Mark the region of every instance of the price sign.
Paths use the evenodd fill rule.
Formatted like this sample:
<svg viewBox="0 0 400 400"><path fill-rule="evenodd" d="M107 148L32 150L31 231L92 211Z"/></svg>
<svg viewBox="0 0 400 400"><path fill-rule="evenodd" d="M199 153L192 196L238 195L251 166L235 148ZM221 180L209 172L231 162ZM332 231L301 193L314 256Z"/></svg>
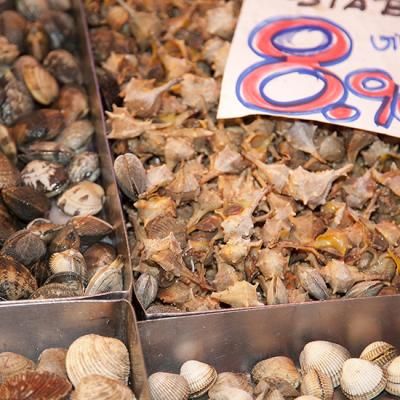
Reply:
<svg viewBox="0 0 400 400"><path fill-rule="evenodd" d="M244 0L224 74L217 118L232 118L255 114L265 114L320 121L373 131L400 137L400 0L303 0Z"/></svg>

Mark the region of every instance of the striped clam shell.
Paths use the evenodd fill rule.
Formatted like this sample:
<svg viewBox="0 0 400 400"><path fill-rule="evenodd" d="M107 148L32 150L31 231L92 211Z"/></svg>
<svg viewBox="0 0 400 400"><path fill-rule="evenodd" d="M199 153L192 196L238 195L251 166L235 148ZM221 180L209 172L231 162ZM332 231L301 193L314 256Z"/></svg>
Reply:
<svg viewBox="0 0 400 400"><path fill-rule="evenodd" d="M300 365L304 374L313 369L322 372L331 378L334 388L339 386L340 374L345 361L350 358L350 353L344 347L332 342L324 341L313 341L306 345L300 355Z"/></svg>
<svg viewBox="0 0 400 400"><path fill-rule="evenodd" d="M351 358L344 363L340 379L341 389L346 397L351 400L369 400L379 395L385 388L387 381L386 374L383 369L370 361L361 359Z"/></svg>
<svg viewBox="0 0 400 400"><path fill-rule="evenodd" d="M400 396L400 356L399 356L395 358L394 358L387 367L387 381L386 390L387 392L396 396Z"/></svg>
<svg viewBox="0 0 400 400"><path fill-rule="evenodd" d="M211 366L205 363L195 360L189 360L184 363L181 367L180 371L180 375L185 378L189 385L190 393L190 397L193 398L199 397L208 391L211 387L216 381L218 375L215 369Z"/></svg>
<svg viewBox="0 0 400 400"><path fill-rule="evenodd" d="M323 400L329 400L333 398L334 389L332 381L330 377L322 372L314 370L309 370L303 377L301 385L301 391L302 395L308 395L315 396Z"/></svg>
<svg viewBox="0 0 400 400"><path fill-rule="evenodd" d="M397 349L389 343L382 341L377 341L368 345L361 353L360 358L366 360L371 361L381 367L383 367L395 358L398 354Z"/></svg>
<svg viewBox="0 0 400 400"><path fill-rule="evenodd" d="M188 383L184 377L180 375L162 372L158 372L151 375L148 380L149 387L152 400L188 400L190 391Z"/></svg>

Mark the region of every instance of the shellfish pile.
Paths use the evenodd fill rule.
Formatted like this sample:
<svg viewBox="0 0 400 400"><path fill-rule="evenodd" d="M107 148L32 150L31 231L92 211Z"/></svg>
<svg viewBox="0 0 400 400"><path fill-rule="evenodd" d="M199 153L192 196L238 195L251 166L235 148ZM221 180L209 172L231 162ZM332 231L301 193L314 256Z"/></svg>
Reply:
<svg viewBox="0 0 400 400"><path fill-rule="evenodd" d="M224 66L240 7L240 1L139 0L112 0L105 2L86 0L94 54L108 118L108 134L115 157L115 170L123 196L129 232L134 270L137 275L136 294L148 313L210 310L228 307L246 307L330 299L395 294L399 292L399 280L396 270L400 265L400 159L397 144L389 138L362 131L334 126L266 117L216 121L216 111Z"/></svg>
<svg viewBox="0 0 400 400"><path fill-rule="evenodd" d="M89 334L76 339L68 349L60 348L48 348L41 353L37 363L19 354L11 352L0 353L0 399L5 400L20 400L24 399L37 400L62 400L66 399L77 400L136 400L135 396L127 385L130 369L129 353L124 343L117 339L93 334Z"/></svg>
<svg viewBox="0 0 400 400"><path fill-rule="evenodd" d="M94 147L94 127L90 119L88 96L85 89L76 44L75 22L69 12L71 7L70 0L18 0L14 2L2 2L0 10L0 236L0 300L6 300L55 298L97 294L122 289L122 262L112 245L100 241L112 233L114 227L97 215L102 212L105 195L104 189L97 183L100 173L99 158Z"/></svg>
<svg viewBox="0 0 400 400"><path fill-rule="evenodd" d="M156 372L149 377L150 392L153 400L184 400L201 397L211 400L283 400L288 398L299 400L331 400L339 389L345 397L351 400L369 400L375 398L385 390L391 395L400 396L400 357L396 348L388 343L381 341L371 343L361 353L358 358L352 358L347 349L338 344L325 341L313 341L305 345L299 357L299 369L293 360L284 356L277 356L259 361L251 370L251 374L227 372L218 373L211 365L195 360L186 361L181 367L179 374Z"/></svg>

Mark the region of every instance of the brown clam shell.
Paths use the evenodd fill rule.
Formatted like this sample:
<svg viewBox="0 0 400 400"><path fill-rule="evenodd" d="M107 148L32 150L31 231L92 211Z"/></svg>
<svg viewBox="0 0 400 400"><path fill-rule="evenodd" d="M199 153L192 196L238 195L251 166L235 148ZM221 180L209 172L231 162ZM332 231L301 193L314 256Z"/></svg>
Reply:
<svg viewBox="0 0 400 400"><path fill-rule="evenodd" d="M57 232L54 238L51 242L49 248L49 253L61 252L72 248L78 250L80 249L80 238L76 231L71 223L67 223L62 229Z"/></svg>
<svg viewBox="0 0 400 400"><path fill-rule="evenodd" d="M9 214L6 208L3 204L0 203L0 244L1 244L11 235L18 229L16 223L16 222L13 217Z"/></svg>
<svg viewBox="0 0 400 400"><path fill-rule="evenodd" d="M43 62L43 64L52 75L56 77L58 81L65 84L75 83L82 83L82 76L79 64L77 59L69 52L63 49L57 49L48 53L46 57Z"/></svg>
<svg viewBox="0 0 400 400"><path fill-rule="evenodd" d="M28 269L11 257L2 255L0 258L0 296L8 300L16 300L29 297L37 288L37 282Z"/></svg>
<svg viewBox="0 0 400 400"><path fill-rule="evenodd" d="M21 178L20 174L18 170L11 162L7 157L7 156L0 152L0 189L3 189L12 186L20 184Z"/></svg>
<svg viewBox="0 0 400 400"><path fill-rule="evenodd" d="M95 243L86 249L83 254L87 265L88 279L90 280L95 273L98 269L106 266L112 263L112 262L116 257L116 252L115 248L111 245L106 243Z"/></svg>
<svg viewBox="0 0 400 400"><path fill-rule="evenodd" d="M80 216L72 218L71 222L75 229L75 230L80 237L83 244L89 244L96 243L104 237L110 234L113 230L112 225L102 219L98 218L94 216L89 215L87 216Z"/></svg>
<svg viewBox="0 0 400 400"><path fill-rule="evenodd" d="M27 370L31 370L35 369L35 363L31 360L19 354L11 352L2 352L0 355L0 384L7 379L12 376L26 371Z"/></svg>
<svg viewBox="0 0 400 400"><path fill-rule="evenodd" d="M0 388L0 399L5 400L64 400L72 389L71 384L65 379L57 375L47 372L28 371L9 378Z"/></svg>
<svg viewBox="0 0 400 400"><path fill-rule="evenodd" d="M40 372L41 371L46 371L55 374L64 378L68 380L67 376L65 364L65 360L67 352L67 349L61 348L50 348L43 350L39 357L39 361L37 366L36 371Z"/></svg>
<svg viewBox="0 0 400 400"><path fill-rule="evenodd" d="M58 283L50 283L42 286L33 293L30 297L30 299L51 299L71 297L77 297L83 295L83 291L69 286L64 284Z"/></svg>

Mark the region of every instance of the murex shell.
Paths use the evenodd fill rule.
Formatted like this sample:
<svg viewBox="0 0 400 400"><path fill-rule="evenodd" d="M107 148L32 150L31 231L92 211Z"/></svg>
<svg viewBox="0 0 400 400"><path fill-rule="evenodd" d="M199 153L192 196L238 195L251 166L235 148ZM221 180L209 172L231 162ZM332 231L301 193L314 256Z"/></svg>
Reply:
<svg viewBox="0 0 400 400"><path fill-rule="evenodd" d="M68 376L75 388L76 388L83 377L94 374L97 374L117 380L125 384L127 383L130 370L129 354L127 349L123 342L117 339L93 334L89 334L81 337L74 341L69 348L66 358L66 367Z"/></svg>
<svg viewBox="0 0 400 400"><path fill-rule="evenodd" d="M135 396L129 388L116 380L99 375L89 375L82 378L72 395L70 400L135 400Z"/></svg>
<svg viewBox="0 0 400 400"><path fill-rule="evenodd" d="M180 375L163 372L158 372L151 375L148 380L149 387L152 400L186 400L189 398L190 390L189 385L185 378Z"/></svg>
<svg viewBox="0 0 400 400"><path fill-rule="evenodd" d="M331 378L327 375L319 371L313 370L309 370L303 377L301 385L301 393L304 395L309 395L317 397L322 400L329 400L333 398L334 389Z"/></svg>
<svg viewBox="0 0 400 400"><path fill-rule="evenodd" d="M345 361L350 358L350 354L347 349L335 343L324 341L314 341L307 344L306 345L300 355L300 364L304 374L313 369L322 372L331 378L335 388L339 385L341 369Z"/></svg>
<svg viewBox="0 0 400 400"><path fill-rule="evenodd" d="M360 358L366 360L370 361L376 364L382 368L395 358L398 354L397 349L389 343L382 341L378 341L370 344L364 349L360 355Z"/></svg>
<svg viewBox="0 0 400 400"><path fill-rule="evenodd" d="M400 396L400 356L398 356L391 361L387 368L387 381L386 390L387 392L396 396Z"/></svg>
<svg viewBox="0 0 400 400"><path fill-rule="evenodd" d="M2 352L0 355L0 384L7 379L13 375L18 374L27 370L31 370L35 369L35 363L29 359L19 354L11 352Z"/></svg>
<svg viewBox="0 0 400 400"><path fill-rule="evenodd" d="M215 382L218 375L215 369L209 365L205 363L195 360L189 360L184 363L181 367L180 371L180 375L185 378L189 385L190 393L190 397L193 398L199 397L208 391Z"/></svg>
<svg viewBox="0 0 400 400"><path fill-rule="evenodd" d="M366 360L352 358L345 361L340 378L341 389L345 396L351 400L367 400L372 399L380 394L385 388L387 380L384 372L378 365Z"/></svg>

